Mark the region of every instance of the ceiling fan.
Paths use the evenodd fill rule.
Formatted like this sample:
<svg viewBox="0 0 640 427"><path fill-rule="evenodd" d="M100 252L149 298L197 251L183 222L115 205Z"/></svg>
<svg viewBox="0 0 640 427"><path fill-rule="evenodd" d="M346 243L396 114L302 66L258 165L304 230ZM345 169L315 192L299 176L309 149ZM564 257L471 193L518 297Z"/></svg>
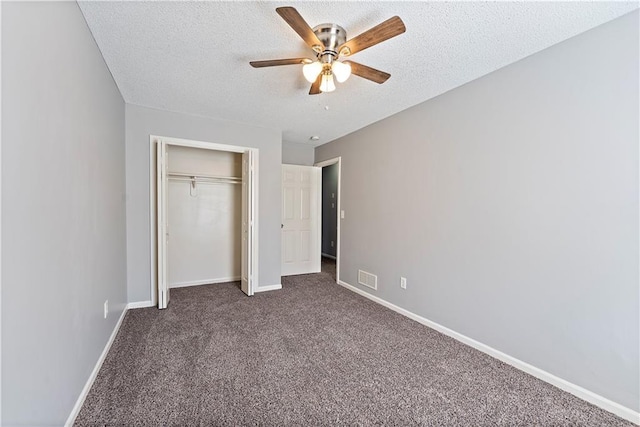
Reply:
<svg viewBox="0 0 640 427"><path fill-rule="evenodd" d="M347 57L405 32L406 28L402 20L397 15L347 41L344 28L332 23L318 25L312 29L294 7L280 7L275 10L294 30L316 54L316 60L305 58L296 58L256 61L251 61L250 65L256 68L286 65L303 65L303 76L312 83L309 94L314 95L323 92L331 92L335 90L334 76L337 81L342 83L352 74L380 84L385 82L391 74L351 61L339 61L340 57Z"/></svg>

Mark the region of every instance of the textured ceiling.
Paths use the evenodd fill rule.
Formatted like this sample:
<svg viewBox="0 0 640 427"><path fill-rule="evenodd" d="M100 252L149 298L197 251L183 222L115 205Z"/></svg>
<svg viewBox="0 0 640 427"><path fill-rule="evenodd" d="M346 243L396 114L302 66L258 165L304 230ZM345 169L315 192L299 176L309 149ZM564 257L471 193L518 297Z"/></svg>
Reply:
<svg viewBox="0 0 640 427"><path fill-rule="evenodd" d="M320 145L431 98L637 8L638 2L368 2L253 2L79 2L81 9L126 102L155 108L247 123L282 130L284 141L314 145ZM353 76L331 93L308 96L309 84L303 78L300 65L255 69L249 66L249 61L304 56L312 58L314 54L275 11L276 6L295 6L311 27L323 23L335 23L345 28L350 38L395 15L402 17L407 29L406 33L354 55L353 60L390 73L392 78L381 85ZM312 134L321 138L314 142L309 140Z"/></svg>

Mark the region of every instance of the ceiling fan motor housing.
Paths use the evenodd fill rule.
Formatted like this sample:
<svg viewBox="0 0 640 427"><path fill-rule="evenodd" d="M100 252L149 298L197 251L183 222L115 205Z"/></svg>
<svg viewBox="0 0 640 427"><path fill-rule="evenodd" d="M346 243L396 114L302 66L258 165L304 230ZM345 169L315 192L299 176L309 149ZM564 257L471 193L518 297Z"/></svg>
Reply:
<svg viewBox="0 0 640 427"><path fill-rule="evenodd" d="M325 24L321 24L313 28L313 31L321 42L324 44L325 49L322 51L317 53L318 58L324 63L331 63L339 56L338 48L346 42L347 35L345 29L336 24L327 23Z"/></svg>

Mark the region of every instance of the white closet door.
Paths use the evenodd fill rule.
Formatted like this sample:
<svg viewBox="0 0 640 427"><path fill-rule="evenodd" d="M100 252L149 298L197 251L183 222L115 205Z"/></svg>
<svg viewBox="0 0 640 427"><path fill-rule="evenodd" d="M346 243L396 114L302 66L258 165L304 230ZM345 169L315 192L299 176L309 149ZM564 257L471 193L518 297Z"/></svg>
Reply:
<svg viewBox="0 0 640 427"><path fill-rule="evenodd" d="M321 215L320 186L321 168L309 166L282 165L282 276L320 272L321 257L320 244L321 225L320 221Z"/></svg>
<svg viewBox="0 0 640 427"><path fill-rule="evenodd" d="M254 165L253 152L249 150L243 153L242 160L242 220L241 275L241 288L244 293L250 296L253 295L255 277L253 269L254 261L253 257L254 227L254 192L253 183Z"/></svg>
<svg viewBox="0 0 640 427"><path fill-rule="evenodd" d="M169 302L168 270L167 254L168 238L167 196L168 194L167 157L167 143L159 139L157 143L157 231L158 269L157 273L158 289L158 305L159 309L163 309L167 307Z"/></svg>

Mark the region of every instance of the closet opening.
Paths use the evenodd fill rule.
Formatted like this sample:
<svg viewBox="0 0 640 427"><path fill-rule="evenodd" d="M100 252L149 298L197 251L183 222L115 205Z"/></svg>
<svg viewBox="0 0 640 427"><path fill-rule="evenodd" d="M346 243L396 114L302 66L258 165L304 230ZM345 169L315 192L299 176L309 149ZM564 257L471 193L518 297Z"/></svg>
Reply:
<svg viewBox="0 0 640 427"><path fill-rule="evenodd" d="M152 205L155 219L155 242L152 246L155 262L155 277L152 284L153 301L162 309L169 304L171 288L239 281L241 290L248 295L253 295L257 276L257 205L256 201L257 175L257 149L169 138L151 137L151 143L155 156L155 174Z"/></svg>

